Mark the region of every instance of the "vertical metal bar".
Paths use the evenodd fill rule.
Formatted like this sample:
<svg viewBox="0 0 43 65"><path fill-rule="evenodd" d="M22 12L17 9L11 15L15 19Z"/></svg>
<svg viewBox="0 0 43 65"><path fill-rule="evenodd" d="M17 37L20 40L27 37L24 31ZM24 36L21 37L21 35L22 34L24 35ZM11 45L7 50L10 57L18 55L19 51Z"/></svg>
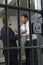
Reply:
<svg viewBox="0 0 43 65"><path fill-rule="evenodd" d="M8 15L8 10L6 5L5 10L5 15L6 23L5 27L6 31L6 47L8 48L9 46L9 40L8 33L9 35L8 31L8 27L7 23L8 19L7 21ZM9 65L9 51L7 48L6 52L7 50L7 57L8 65ZM5 0L5 4L7 4L7 0Z"/></svg>
<svg viewBox="0 0 43 65"><path fill-rule="evenodd" d="M39 49L40 53L40 65L42 65L42 61L41 54L41 49ZM41 0L41 10L43 10L43 0ZM43 22L43 16L42 18L42 24ZM41 15L42 17L42 14Z"/></svg>
<svg viewBox="0 0 43 65"><path fill-rule="evenodd" d="M31 14L29 10L29 24L30 36L30 46L32 46L32 31L31 20ZM33 65L32 60L32 49L30 49L30 65ZM30 9L30 0L28 0L28 6Z"/></svg>
<svg viewBox="0 0 43 65"><path fill-rule="evenodd" d="M41 0L41 8L43 11L43 0ZM42 16L42 20L43 22L43 18ZM42 15L43 15L43 14L42 13Z"/></svg>
<svg viewBox="0 0 43 65"><path fill-rule="evenodd" d="M20 14L19 9L17 10L18 16L18 34L20 37ZM21 48L19 50L19 65L21 65ZM21 47L21 40L20 38L18 39L19 47ZM19 1L20 0L17 0L17 4L18 4L17 6L19 7Z"/></svg>
<svg viewBox="0 0 43 65"><path fill-rule="evenodd" d="M7 43L7 7L5 7L5 14L6 24L5 22L6 26L6 45ZM7 0L5 0L5 4L7 4Z"/></svg>

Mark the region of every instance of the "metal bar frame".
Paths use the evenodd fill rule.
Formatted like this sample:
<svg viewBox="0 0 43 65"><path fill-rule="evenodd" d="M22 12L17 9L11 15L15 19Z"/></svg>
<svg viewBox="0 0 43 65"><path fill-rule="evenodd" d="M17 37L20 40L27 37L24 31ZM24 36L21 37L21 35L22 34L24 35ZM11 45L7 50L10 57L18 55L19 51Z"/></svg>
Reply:
<svg viewBox="0 0 43 65"><path fill-rule="evenodd" d="M7 49L5 50L10 49L14 49L18 48L16 49L25 48L36 49L36 48L40 49L43 48L43 46L30 46L28 47L10 47L6 48L8 47L2 48L0 48L0 50Z"/></svg>
<svg viewBox="0 0 43 65"><path fill-rule="evenodd" d="M8 15L8 9L9 8L5 7L5 15L6 23L5 27L6 31L6 45L7 49L9 46L9 40L8 33L9 35L8 31L9 33L8 28L8 21L7 23L8 19L7 21ZM7 59L8 65L9 65L9 50L6 50L8 54L7 56L8 58ZM5 4L7 4L7 0L5 0Z"/></svg>
<svg viewBox="0 0 43 65"><path fill-rule="evenodd" d="M30 46L32 46L32 32L31 27L32 29L31 22L31 12L29 10L29 25L30 37ZM32 60L33 62L32 55L32 48L30 51L30 65L33 65L33 63ZM30 0L28 0L28 8L30 8Z"/></svg>
<svg viewBox="0 0 43 65"><path fill-rule="evenodd" d="M29 11L41 14L43 10L37 10L29 8L17 7L12 6L5 4L0 4L0 8L1 7L5 8L6 7L10 9L14 9L18 10L19 9L20 10Z"/></svg>
<svg viewBox="0 0 43 65"><path fill-rule="evenodd" d="M18 8L17 12L18 20L18 34L20 37L20 13ZM21 48L18 48L19 57L19 61L18 65L21 65ZM19 47L21 47L21 39L20 38L18 39ZM17 7L19 7L19 0L17 0Z"/></svg>
<svg viewBox="0 0 43 65"><path fill-rule="evenodd" d="M5 8L5 12L6 24L6 44L7 42L7 8L12 9L16 9L18 14L18 31L19 31L18 35L20 36L20 21L19 17L20 17L19 11L21 10L24 11L28 11L29 12L29 16L30 20L29 19L30 23L31 26L31 20L30 12L32 12L42 14L43 10L39 10L31 9L30 6L30 2L29 4L29 8L27 8L19 7L19 0L18 1L18 7L11 6L7 4L7 0L5 0L5 4L0 4L0 8L1 7ZM21 40L20 37L18 41L19 43L19 47L12 47L0 48L0 50L7 49L7 50L12 49L19 49L19 61L20 61L19 65L21 65L21 48L25 48L36 49L38 48L39 49L43 48L43 46L33 46L25 47L21 47L20 42L21 44ZM32 40L31 37L31 27L30 28L30 44ZM9 65L9 61L8 60L8 65ZM9 55L9 54L8 53L8 55Z"/></svg>

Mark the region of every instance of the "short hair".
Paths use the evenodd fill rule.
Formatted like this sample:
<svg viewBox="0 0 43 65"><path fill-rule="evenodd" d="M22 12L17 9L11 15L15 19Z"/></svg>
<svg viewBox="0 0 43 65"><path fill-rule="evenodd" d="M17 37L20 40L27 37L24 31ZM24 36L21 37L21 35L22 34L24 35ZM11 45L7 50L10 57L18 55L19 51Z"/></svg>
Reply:
<svg viewBox="0 0 43 65"><path fill-rule="evenodd" d="M27 14L23 14L20 16L23 16L28 19L28 15Z"/></svg>
<svg viewBox="0 0 43 65"><path fill-rule="evenodd" d="M2 21L3 21L3 24L6 24L6 21L5 16ZM9 17L8 18L9 20Z"/></svg>
<svg viewBox="0 0 43 65"><path fill-rule="evenodd" d="M7 23L6 22L5 16L2 21L3 21L3 24Z"/></svg>

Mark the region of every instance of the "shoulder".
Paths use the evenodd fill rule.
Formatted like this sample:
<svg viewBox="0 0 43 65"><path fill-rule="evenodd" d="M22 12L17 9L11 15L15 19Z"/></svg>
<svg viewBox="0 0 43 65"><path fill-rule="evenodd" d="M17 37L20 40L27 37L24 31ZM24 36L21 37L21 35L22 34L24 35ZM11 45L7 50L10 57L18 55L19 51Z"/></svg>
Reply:
<svg viewBox="0 0 43 65"><path fill-rule="evenodd" d="M27 21L26 26L29 26L29 21Z"/></svg>
<svg viewBox="0 0 43 65"><path fill-rule="evenodd" d="M9 34L14 34L14 31L9 27L8 26L9 32Z"/></svg>
<svg viewBox="0 0 43 65"><path fill-rule="evenodd" d="M2 27L1 30L2 31L6 28L4 27Z"/></svg>
<svg viewBox="0 0 43 65"><path fill-rule="evenodd" d="M8 26L8 30L13 32L13 30L9 27Z"/></svg>
<svg viewBox="0 0 43 65"><path fill-rule="evenodd" d="M26 24L29 24L29 22L28 20Z"/></svg>
<svg viewBox="0 0 43 65"><path fill-rule="evenodd" d="M24 24L23 25L22 23L21 28L24 28Z"/></svg>

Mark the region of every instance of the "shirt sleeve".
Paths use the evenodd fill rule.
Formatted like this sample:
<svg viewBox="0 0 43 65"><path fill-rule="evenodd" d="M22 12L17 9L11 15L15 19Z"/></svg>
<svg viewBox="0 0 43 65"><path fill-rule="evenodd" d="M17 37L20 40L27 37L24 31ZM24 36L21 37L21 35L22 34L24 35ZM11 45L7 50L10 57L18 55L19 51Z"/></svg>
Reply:
<svg viewBox="0 0 43 65"><path fill-rule="evenodd" d="M23 30L23 26L21 26L20 30Z"/></svg>
<svg viewBox="0 0 43 65"><path fill-rule="evenodd" d="M26 25L22 25L21 28L22 31L27 30L26 34L21 34L25 36L29 35L29 23L27 21ZM25 26L26 26L26 27L25 28Z"/></svg>
<svg viewBox="0 0 43 65"><path fill-rule="evenodd" d="M25 30L25 28L24 24L23 24L20 29L21 31L21 32ZM25 36L27 34L22 34L22 36Z"/></svg>

